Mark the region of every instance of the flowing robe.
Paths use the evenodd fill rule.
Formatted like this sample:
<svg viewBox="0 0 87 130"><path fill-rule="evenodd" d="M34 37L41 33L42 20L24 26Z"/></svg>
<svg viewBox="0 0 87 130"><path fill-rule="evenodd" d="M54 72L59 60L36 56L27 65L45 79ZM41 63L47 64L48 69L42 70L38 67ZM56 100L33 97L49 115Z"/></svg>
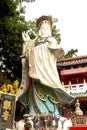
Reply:
<svg viewBox="0 0 87 130"><path fill-rule="evenodd" d="M29 60L30 58L29 66L30 70L29 68L29 76L34 79L40 80L41 83L45 85L50 87L55 88L61 87L61 85L58 73L56 64L57 62L57 58L51 51L50 53L50 48L49 48L47 43L43 43L45 44L42 44L38 46L37 46L30 51L30 56ZM58 48L54 49L52 49L58 53L60 53L60 49ZM62 48L61 50L63 51Z"/></svg>
<svg viewBox="0 0 87 130"><path fill-rule="evenodd" d="M22 71L24 71L22 74L22 80L21 85L17 94L18 98L19 96L19 101L21 101L29 105L29 113L31 114L35 114L40 113L49 112L53 114L59 114L58 105L60 103L64 104L69 103L67 104L74 102L74 98L72 97L66 92L61 84L57 68L56 63L57 65L57 60L59 60L63 57L64 53L63 49L59 47L54 38L52 36L50 39L46 39L44 42L42 41L36 46L30 47L31 44L33 45L33 43L30 43L26 49L29 48L26 52L26 57L22 60L22 64L23 66ZM30 80L31 78L32 80L32 81Z"/></svg>

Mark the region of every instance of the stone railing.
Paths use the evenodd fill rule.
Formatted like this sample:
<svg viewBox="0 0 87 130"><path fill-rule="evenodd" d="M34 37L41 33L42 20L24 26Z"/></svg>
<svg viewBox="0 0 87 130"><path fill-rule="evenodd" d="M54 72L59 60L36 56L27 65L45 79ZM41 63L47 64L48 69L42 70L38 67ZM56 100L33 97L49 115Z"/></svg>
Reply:
<svg viewBox="0 0 87 130"><path fill-rule="evenodd" d="M81 84L73 84L69 83L69 85L64 85L65 90L69 93L75 93L78 92L78 93L82 92L80 93L85 92L87 91L87 83L85 82Z"/></svg>

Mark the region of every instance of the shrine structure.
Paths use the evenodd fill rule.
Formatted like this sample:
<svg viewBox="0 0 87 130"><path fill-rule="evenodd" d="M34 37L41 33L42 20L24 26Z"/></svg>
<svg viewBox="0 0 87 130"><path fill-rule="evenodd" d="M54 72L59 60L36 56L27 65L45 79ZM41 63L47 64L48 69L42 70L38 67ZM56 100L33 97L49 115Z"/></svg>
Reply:
<svg viewBox="0 0 87 130"><path fill-rule="evenodd" d="M59 62L57 64L58 72L60 76L60 79L64 87L69 94L73 96L79 101L81 110L82 110L83 114L81 117L80 115L81 119L79 125L80 124L86 124L87 126L87 116L86 118L87 112L87 104L86 106L87 102L87 55L85 56L80 56L69 58L65 58ZM60 111L62 115L69 118L71 115L71 118L74 114L75 116L75 106L70 106L64 105L66 106L60 106ZM76 118L80 119L79 117L74 117L74 125L76 125Z"/></svg>

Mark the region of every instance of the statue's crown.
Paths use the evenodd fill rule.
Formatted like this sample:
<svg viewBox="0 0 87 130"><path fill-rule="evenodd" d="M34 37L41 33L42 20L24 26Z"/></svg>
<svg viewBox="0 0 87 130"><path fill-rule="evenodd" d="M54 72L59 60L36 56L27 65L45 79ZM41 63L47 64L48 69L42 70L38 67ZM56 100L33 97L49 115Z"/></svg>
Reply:
<svg viewBox="0 0 87 130"><path fill-rule="evenodd" d="M36 22L37 26L37 28L39 28L42 22L42 21L46 20L49 21L51 26L52 26L52 18L50 16L46 16L42 15L44 16L39 17Z"/></svg>

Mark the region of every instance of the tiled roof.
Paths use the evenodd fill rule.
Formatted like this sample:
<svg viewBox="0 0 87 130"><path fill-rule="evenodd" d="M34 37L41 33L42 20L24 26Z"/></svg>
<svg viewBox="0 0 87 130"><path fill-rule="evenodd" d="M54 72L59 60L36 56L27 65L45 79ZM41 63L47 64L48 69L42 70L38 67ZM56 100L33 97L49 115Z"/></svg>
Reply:
<svg viewBox="0 0 87 130"><path fill-rule="evenodd" d="M65 58L58 62L57 65L60 66L66 66L71 65L84 64L86 63L87 65L87 55L85 56L80 56L69 58Z"/></svg>
<svg viewBox="0 0 87 130"><path fill-rule="evenodd" d="M67 58L62 59L62 61L64 61L68 60L69 62L69 60L82 59L87 58L87 55L83 55L85 56L78 56Z"/></svg>

